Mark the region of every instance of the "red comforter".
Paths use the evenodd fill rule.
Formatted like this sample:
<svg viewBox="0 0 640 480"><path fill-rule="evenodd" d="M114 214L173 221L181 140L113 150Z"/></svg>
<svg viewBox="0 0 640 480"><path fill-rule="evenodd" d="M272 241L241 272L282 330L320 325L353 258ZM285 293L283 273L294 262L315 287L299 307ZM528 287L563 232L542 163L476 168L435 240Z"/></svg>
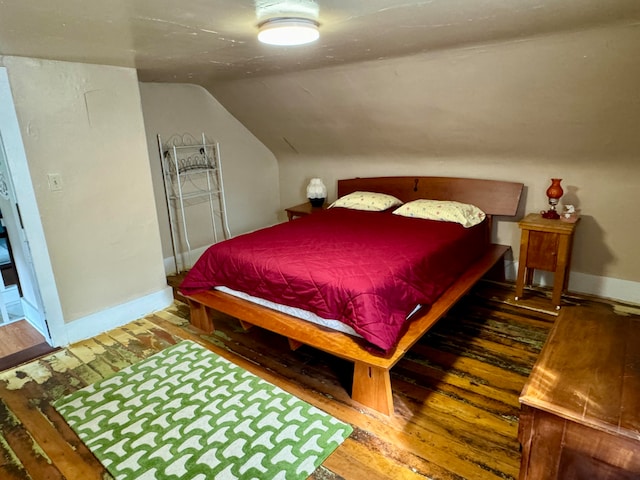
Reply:
<svg viewBox="0 0 640 480"><path fill-rule="evenodd" d="M223 286L274 302L307 310L327 319L339 320L347 324L373 345L385 351L394 347L403 330L407 315L419 304L429 305L454 281L467 266L482 254L487 243L483 224L467 229L458 224L402 217L386 212L368 212L334 208L322 212L239 236L211 246L200 258L186 276L180 288L185 295Z"/></svg>

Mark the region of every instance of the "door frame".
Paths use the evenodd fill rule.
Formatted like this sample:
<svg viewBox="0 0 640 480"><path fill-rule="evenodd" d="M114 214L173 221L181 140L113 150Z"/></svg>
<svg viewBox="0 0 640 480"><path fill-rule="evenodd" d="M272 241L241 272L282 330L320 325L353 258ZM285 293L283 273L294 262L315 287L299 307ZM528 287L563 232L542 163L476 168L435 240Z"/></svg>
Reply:
<svg viewBox="0 0 640 480"><path fill-rule="evenodd" d="M62 346L68 344L63 313L38 207L16 111L11 91L6 67L0 67L0 130L3 139L8 170L12 180L16 198L20 211L24 232L28 241L35 274L36 283L40 291L44 311L42 312L51 336L48 340L52 346Z"/></svg>

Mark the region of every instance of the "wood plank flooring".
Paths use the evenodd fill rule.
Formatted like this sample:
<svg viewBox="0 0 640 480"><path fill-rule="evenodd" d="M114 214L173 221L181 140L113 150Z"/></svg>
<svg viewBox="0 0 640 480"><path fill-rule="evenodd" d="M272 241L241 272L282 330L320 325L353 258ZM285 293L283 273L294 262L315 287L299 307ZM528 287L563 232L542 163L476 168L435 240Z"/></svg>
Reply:
<svg viewBox="0 0 640 480"><path fill-rule="evenodd" d="M0 373L0 479L74 479L111 478L50 405L53 400L101 379L182 339L191 339L355 427L353 433L310 478L317 480L358 479L407 479L474 480L515 479L518 475L520 456L517 435L520 391L556 317L534 309L521 309L506 303L513 294L513 286L482 283L466 297L420 341L392 371L395 413L390 419L362 408L348 397L353 365L306 347L290 352L286 339L255 328L245 333L234 318L221 315L215 321L219 328L213 335L204 335L189 326L187 306L177 301L172 307L10 371ZM589 300L565 308L589 308Z"/></svg>
<svg viewBox="0 0 640 480"><path fill-rule="evenodd" d="M17 366L28 361L56 350L48 344L43 336L32 326L24 319L4 325L0 325L0 371Z"/></svg>
<svg viewBox="0 0 640 480"><path fill-rule="evenodd" d="M38 332L25 320L20 320L0 327L0 358L10 355L43 342L45 341L44 337Z"/></svg>

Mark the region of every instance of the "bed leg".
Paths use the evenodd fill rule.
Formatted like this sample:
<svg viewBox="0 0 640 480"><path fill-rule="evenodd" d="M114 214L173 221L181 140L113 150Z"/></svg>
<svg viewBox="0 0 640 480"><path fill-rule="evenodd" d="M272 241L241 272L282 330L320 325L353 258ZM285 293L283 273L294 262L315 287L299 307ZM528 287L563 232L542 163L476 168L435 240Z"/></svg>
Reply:
<svg viewBox="0 0 640 480"><path fill-rule="evenodd" d="M215 329L213 321L209 315L208 309L205 305L195 301L189 300L190 312L190 322L194 327L203 331L208 334L213 333Z"/></svg>
<svg viewBox="0 0 640 480"><path fill-rule="evenodd" d="M301 347L303 345L305 345L302 342L289 338L288 339L289 346L292 351L294 351Z"/></svg>
<svg viewBox="0 0 640 480"><path fill-rule="evenodd" d="M394 412L393 401L390 378L390 373L388 369L377 367L356 361L354 365L354 372L352 392L352 399L366 406L386 415L390 415Z"/></svg>
<svg viewBox="0 0 640 480"><path fill-rule="evenodd" d="M254 325L250 323L239 319L239 322L244 331L247 331L251 329Z"/></svg>

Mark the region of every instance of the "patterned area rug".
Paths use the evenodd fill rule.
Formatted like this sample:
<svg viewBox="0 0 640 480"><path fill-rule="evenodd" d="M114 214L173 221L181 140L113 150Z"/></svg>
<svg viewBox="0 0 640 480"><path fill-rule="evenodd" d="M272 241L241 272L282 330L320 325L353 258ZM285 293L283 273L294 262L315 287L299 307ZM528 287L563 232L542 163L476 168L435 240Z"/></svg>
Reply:
<svg viewBox="0 0 640 480"><path fill-rule="evenodd" d="M57 401L54 406L79 436L116 479L146 480L157 479L305 479L351 434L351 427L191 341L183 341L117 373L112 377L87 387Z"/></svg>

